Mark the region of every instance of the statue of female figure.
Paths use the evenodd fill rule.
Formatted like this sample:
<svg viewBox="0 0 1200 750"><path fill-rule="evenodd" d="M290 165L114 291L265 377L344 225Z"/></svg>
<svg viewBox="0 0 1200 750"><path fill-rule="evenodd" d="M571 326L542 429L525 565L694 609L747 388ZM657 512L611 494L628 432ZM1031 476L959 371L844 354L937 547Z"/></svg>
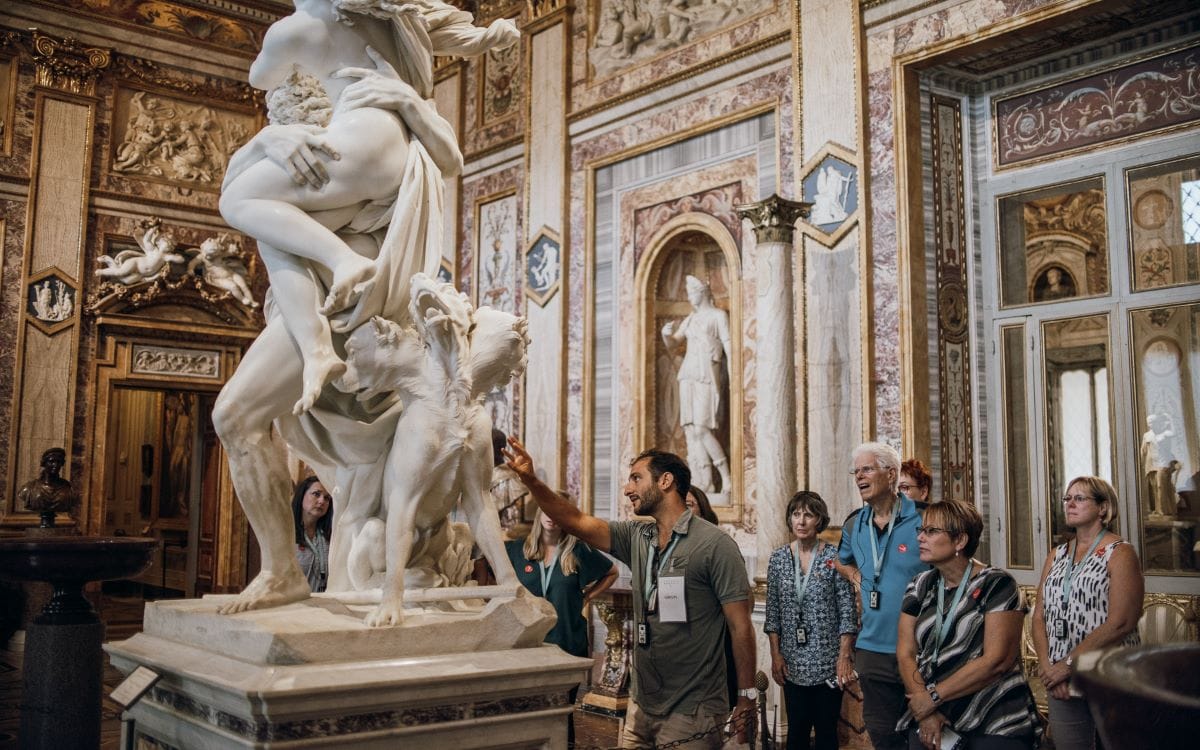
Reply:
<svg viewBox="0 0 1200 750"><path fill-rule="evenodd" d="M724 397L722 385L727 379L730 356L730 339L728 314L714 305L710 285L689 274L685 282L689 301L694 310L676 326L672 321L663 326L662 335L668 349L686 340L686 351L678 374L680 423L684 430L687 446L688 462L693 473L693 482L706 492L712 493L718 490L713 484L712 469L717 468L721 481L720 492L727 494L730 488L730 475L726 453L717 436L718 420Z"/></svg>

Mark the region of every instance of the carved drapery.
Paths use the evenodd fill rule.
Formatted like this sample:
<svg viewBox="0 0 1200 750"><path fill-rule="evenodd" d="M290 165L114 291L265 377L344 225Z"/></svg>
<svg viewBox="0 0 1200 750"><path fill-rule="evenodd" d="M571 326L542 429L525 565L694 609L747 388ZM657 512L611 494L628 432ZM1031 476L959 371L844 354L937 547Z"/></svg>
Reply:
<svg viewBox="0 0 1200 750"><path fill-rule="evenodd" d="M974 502L971 391L971 358L969 328L968 283L963 196L961 113L959 100L935 96L930 99L933 112L932 124L934 223L938 364L938 379L940 399L940 461L942 482L941 499Z"/></svg>

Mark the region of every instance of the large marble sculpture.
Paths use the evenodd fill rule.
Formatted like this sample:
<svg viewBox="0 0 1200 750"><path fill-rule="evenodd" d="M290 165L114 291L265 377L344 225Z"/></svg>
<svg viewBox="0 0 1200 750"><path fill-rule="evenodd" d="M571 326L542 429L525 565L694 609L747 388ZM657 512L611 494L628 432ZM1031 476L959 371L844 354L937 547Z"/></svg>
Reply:
<svg viewBox="0 0 1200 750"><path fill-rule="evenodd" d="M470 15L438 0L392 3L385 0L297 0L295 12L271 26L249 74L252 85L270 90L271 123L234 155L226 172L220 212L231 225L256 239L272 285L267 324L218 398L212 418L228 454L236 491L262 548L262 572L223 611L227 613L277 606L309 597L308 586L293 557L287 469L271 427L333 490L336 524L331 541L328 592L379 582L375 563L386 557L386 598L369 621L387 625L401 620L404 574L414 532L445 540L446 498L462 489L480 545L503 581L514 578L501 545L496 514L480 511L473 488L477 481L486 503L490 431L478 406L480 389L506 380L522 363L524 338L515 318L472 309L460 296L416 273L435 274L441 258L442 177L461 171L462 159L451 127L431 104L433 54L474 55L515 42L519 33L507 19L476 28ZM343 342L350 363L337 354Z"/></svg>
<svg viewBox="0 0 1200 750"><path fill-rule="evenodd" d="M678 323L668 322L662 329L663 340L669 348L686 341L686 351L678 373L680 423L685 433L688 461L693 473L693 482L707 493L728 494L731 480L727 456L717 433L719 418L726 399L730 356L730 338L728 314L714 305L709 285L690 274L686 279L687 296L694 311ZM713 485L713 467L720 476L720 488Z"/></svg>
<svg viewBox="0 0 1200 750"><path fill-rule="evenodd" d="M1147 418L1147 430L1143 436L1140 448L1140 456L1143 474L1143 488L1151 516L1175 516L1176 502L1175 477L1179 470L1180 462L1172 459L1162 448L1162 444L1175 434L1173 423L1169 415L1150 414ZM1155 427L1161 425L1161 431Z"/></svg>

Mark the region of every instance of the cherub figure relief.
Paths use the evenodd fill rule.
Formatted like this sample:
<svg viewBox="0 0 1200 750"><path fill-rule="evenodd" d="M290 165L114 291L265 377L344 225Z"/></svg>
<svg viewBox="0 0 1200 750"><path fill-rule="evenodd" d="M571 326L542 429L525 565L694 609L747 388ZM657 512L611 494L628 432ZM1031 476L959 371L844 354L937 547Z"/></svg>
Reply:
<svg viewBox="0 0 1200 750"><path fill-rule="evenodd" d="M96 270L96 275L105 279L110 279L127 286L150 280L158 276L169 263L183 264L187 261L184 256L176 251L176 241L161 232L161 224L157 219L145 225L147 229L137 243L142 251L128 250L119 252L115 258L107 255L100 256L97 261L101 267Z"/></svg>
<svg viewBox="0 0 1200 750"><path fill-rule="evenodd" d="M203 241L196 254L188 264L187 273L192 275L199 267L206 283L227 292L242 304L253 309L260 306L254 299L247 279L248 271L244 263L240 243L234 240L229 233L222 233L217 236Z"/></svg>

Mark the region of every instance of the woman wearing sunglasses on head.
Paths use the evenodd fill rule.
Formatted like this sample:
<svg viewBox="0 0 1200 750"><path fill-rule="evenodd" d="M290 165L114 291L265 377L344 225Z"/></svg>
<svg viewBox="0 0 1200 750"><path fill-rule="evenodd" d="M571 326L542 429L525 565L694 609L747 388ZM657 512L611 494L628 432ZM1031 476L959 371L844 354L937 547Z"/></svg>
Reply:
<svg viewBox="0 0 1200 750"><path fill-rule="evenodd" d="M1066 525L1074 531L1074 539L1053 549L1046 559L1030 629L1039 663L1038 674L1048 693L1050 733L1058 750L1085 750L1096 747L1096 731L1087 703L1069 688L1069 678L1076 659L1084 652L1118 644L1135 645L1140 642L1136 628L1142 609L1144 581L1136 553L1130 544L1108 529L1117 518L1117 497L1113 486L1099 477L1083 476L1072 480L1062 501Z"/></svg>
<svg viewBox="0 0 1200 750"><path fill-rule="evenodd" d="M975 507L955 500L932 505L926 510L917 536L921 561L933 566L910 581L901 606L897 645L897 660L908 698L908 709L896 726L897 731L909 731L909 750L945 748L947 738L965 750L1015 750L1033 747L1037 738L1036 711L1019 663L1019 644L1025 609L1015 580L1005 571L972 559L983 529L983 521Z"/></svg>

